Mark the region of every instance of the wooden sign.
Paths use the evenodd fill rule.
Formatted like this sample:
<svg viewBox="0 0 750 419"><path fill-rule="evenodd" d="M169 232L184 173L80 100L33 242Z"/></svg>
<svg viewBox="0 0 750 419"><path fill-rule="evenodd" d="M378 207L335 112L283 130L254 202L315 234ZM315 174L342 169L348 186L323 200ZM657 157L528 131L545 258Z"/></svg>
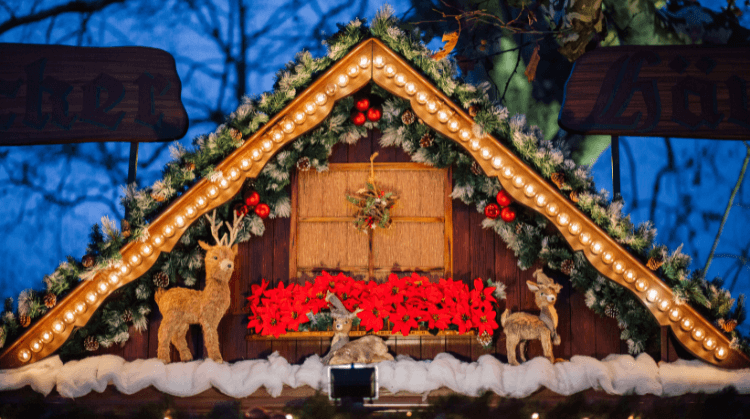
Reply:
<svg viewBox="0 0 750 419"><path fill-rule="evenodd" d="M559 125L569 131L591 134L728 139L745 139L750 137L750 119L747 82L750 78L750 47L655 46L602 47L588 52L577 60L565 87L564 101L559 118Z"/></svg>
<svg viewBox="0 0 750 419"><path fill-rule="evenodd" d="M133 47L99 48L20 44L0 44L0 145L22 145L106 141L152 142L176 139L185 135L189 119L181 102L181 83L177 74L173 57L167 52L155 48Z"/></svg>

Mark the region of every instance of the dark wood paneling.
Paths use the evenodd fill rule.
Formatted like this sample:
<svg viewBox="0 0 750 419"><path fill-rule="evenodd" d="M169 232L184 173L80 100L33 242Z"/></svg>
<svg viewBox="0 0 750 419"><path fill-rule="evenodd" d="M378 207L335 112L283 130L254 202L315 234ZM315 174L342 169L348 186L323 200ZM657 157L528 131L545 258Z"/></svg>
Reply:
<svg viewBox="0 0 750 419"><path fill-rule="evenodd" d="M471 276L471 248L467 245L470 241L471 235L470 208L466 205L455 199L453 205L453 238L454 242L453 249L453 274L455 279L467 281Z"/></svg>
<svg viewBox="0 0 750 419"><path fill-rule="evenodd" d="M470 211L469 217L470 239L469 246L471 258L471 273L469 278L460 278L469 284L470 288L473 287L473 280L476 278L486 279L495 277L495 248L494 231L482 228L481 223L485 216L475 211Z"/></svg>
<svg viewBox="0 0 750 419"><path fill-rule="evenodd" d="M570 297L571 321L570 325L571 335L571 350L573 355L579 355L596 356L596 316L585 304L585 296L577 291L573 290Z"/></svg>
<svg viewBox="0 0 750 419"><path fill-rule="evenodd" d="M247 343L245 338L246 334L247 321L247 315L243 314L234 315L232 314L227 314L220 323L218 329L218 333L220 337L220 347L223 359L229 362L246 359Z"/></svg>
<svg viewBox="0 0 750 419"><path fill-rule="evenodd" d="M620 349L620 332L616 318L602 317L596 316L596 357L601 359L612 353L619 353Z"/></svg>
<svg viewBox="0 0 750 419"><path fill-rule="evenodd" d="M474 336L453 336L446 340L446 352L463 361L470 361L472 358L472 340L476 341Z"/></svg>
<svg viewBox="0 0 750 419"><path fill-rule="evenodd" d="M130 338L123 348L123 357L127 360L143 359L148 358L149 336L148 330L143 332L137 332L132 325L129 329Z"/></svg>

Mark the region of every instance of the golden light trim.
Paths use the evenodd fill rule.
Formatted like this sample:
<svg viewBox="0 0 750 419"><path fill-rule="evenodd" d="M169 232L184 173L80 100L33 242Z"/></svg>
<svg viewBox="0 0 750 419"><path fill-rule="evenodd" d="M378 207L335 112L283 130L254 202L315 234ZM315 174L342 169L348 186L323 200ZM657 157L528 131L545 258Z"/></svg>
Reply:
<svg viewBox="0 0 750 419"><path fill-rule="evenodd" d="M491 152L487 147L483 147L481 150L480 154L483 159L486 160L490 159L492 156Z"/></svg>
<svg viewBox="0 0 750 419"><path fill-rule="evenodd" d="M665 298L661 300L658 305L658 309L663 312L667 311L671 305L669 300Z"/></svg>
<svg viewBox="0 0 750 419"><path fill-rule="evenodd" d="M337 87L335 84L331 83L330 83L326 85L325 89L325 93L329 96L333 96L335 93L337 89Z"/></svg>
<svg viewBox="0 0 750 419"><path fill-rule="evenodd" d="M316 107L315 103L311 102L307 102L304 106L304 109L305 113L310 114L310 115L314 113L316 109Z"/></svg>
<svg viewBox="0 0 750 419"><path fill-rule="evenodd" d="M582 229L581 224L577 222L572 222L574 223L571 223L568 229L570 233L576 235L580 233Z"/></svg>
<svg viewBox="0 0 750 419"><path fill-rule="evenodd" d="M320 106L324 105L327 101L327 95L323 93L319 93L315 95L315 102Z"/></svg>
<svg viewBox="0 0 750 419"><path fill-rule="evenodd" d="M97 300L97 296L96 293L92 292L88 292L86 296L86 300L88 303L93 305Z"/></svg>
<svg viewBox="0 0 750 419"><path fill-rule="evenodd" d="M681 310L677 308L674 308L674 309L670 311L669 316L670 320L676 322L680 320L682 316Z"/></svg>
<svg viewBox="0 0 750 419"><path fill-rule="evenodd" d="M535 200L536 205L540 207L544 207L547 203L548 201L546 195L542 194L538 194Z"/></svg>
<svg viewBox="0 0 750 419"><path fill-rule="evenodd" d="M480 146L480 142L478 140L474 139L472 140L471 140L469 145L470 145L471 150L475 151L479 150Z"/></svg>
<svg viewBox="0 0 750 419"><path fill-rule="evenodd" d="M694 326L693 322L688 318L687 317L683 319L680 326L685 331L690 331Z"/></svg>
<svg viewBox="0 0 750 419"><path fill-rule="evenodd" d="M109 287L105 281L100 281L97 286L99 294L103 295L106 294L107 291Z"/></svg>
<svg viewBox="0 0 750 419"><path fill-rule="evenodd" d="M252 164L249 160L245 159L242 159L241 164L241 166L242 170L246 171L250 169L252 165Z"/></svg>
<svg viewBox="0 0 750 419"><path fill-rule="evenodd" d="M110 284L115 285L120 282L120 277L116 274L112 274L109 276L109 280Z"/></svg>
<svg viewBox="0 0 750 419"><path fill-rule="evenodd" d="M607 251L602 254L602 261L606 264L610 264L613 262L614 258L614 256L612 252Z"/></svg>
<svg viewBox="0 0 750 419"><path fill-rule="evenodd" d="M46 343L50 343L54 338L54 335L49 331L45 331L41 334L41 338L42 342Z"/></svg>
<svg viewBox="0 0 750 419"><path fill-rule="evenodd" d="M182 228L185 224L185 220L183 216L179 215L176 217L175 218L175 223L178 227ZM133 260L135 263L136 259L135 261L136 256L133 256Z"/></svg>
<svg viewBox="0 0 750 419"><path fill-rule="evenodd" d="M648 301L654 303L652 302L656 301L659 296L659 294L657 290L653 288L650 288L647 293L647 297L646 297Z"/></svg>
<svg viewBox="0 0 750 419"><path fill-rule="evenodd" d="M115 266L117 270L118 268L123 275L130 273L130 266L126 263L122 262ZM157 236L155 237L160 239L162 237L159 235L155 235Z"/></svg>
<svg viewBox="0 0 750 419"><path fill-rule="evenodd" d="M272 132L271 137L273 141L278 143L282 141L284 138L284 134L283 130L276 129ZM320 93L318 96L323 98L323 102L324 104L327 99L327 98L325 94Z"/></svg>
<svg viewBox="0 0 750 419"><path fill-rule="evenodd" d="M75 306L75 310L77 314L82 314L86 311L87 307L87 305L83 302L78 302Z"/></svg>
<svg viewBox="0 0 750 419"><path fill-rule="evenodd" d="M359 75L360 71L360 70L359 66L355 65L353 65L349 67L347 71L348 76L352 78L356 78Z"/></svg>
<svg viewBox="0 0 750 419"><path fill-rule="evenodd" d="M269 152L273 149L273 143L269 140L264 140L261 145L264 150L264 151Z"/></svg>
<svg viewBox="0 0 750 419"><path fill-rule="evenodd" d="M717 359L722 360L726 358L728 354L728 351L723 347L718 347L715 352L714 355Z"/></svg>
<svg viewBox="0 0 750 419"><path fill-rule="evenodd" d="M583 245L587 245L591 240L591 236L590 234L586 232L582 232L579 236L579 240Z"/></svg>
<svg viewBox="0 0 750 419"><path fill-rule="evenodd" d="M596 241L591 244L591 252L594 254L598 254L602 252L603 248L602 244L598 241Z"/></svg>
<svg viewBox="0 0 750 419"><path fill-rule="evenodd" d="M217 196L218 192L218 191L215 187L211 186L208 191L208 193L210 198L214 198Z"/></svg>
<svg viewBox="0 0 750 419"><path fill-rule="evenodd" d="M635 283L635 287L638 291L642 292L649 288L649 284L647 280L643 278L639 278Z"/></svg>
<svg viewBox="0 0 750 419"><path fill-rule="evenodd" d="M428 102L428 97L426 93L422 92L420 92L416 95L416 99L419 104L423 105Z"/></svg>
<svg viewBox="0 0 750 419"><path fill-rule="evenodd" d="M152 242L157 247L162 245L163 244L163 240L162 236L158 234L153 237Z"/></svg>
<svg viewBox="0 0 750 419"><path fill-rule="evenodd" d="M429 113L434 114L436 111L437 113L438 108L437 104L433 101L429 101L426 106Z"/></svg>
<svg viewBox="0 0 750 419"><path fill-rule="evenodd" d="M30 347L31 351L36 353L40 352L43 347L43 346L42 342L38 339L35 339L31 341Z"/></svg>
<svg viewBox="0 0 750 419"><path fill-rule="evenodd" d="M256 161L260 161L262 157L262 154L260 150L256 149L254 149L251 153L251 158Z"/></svg>
<svg viewBox="0 0 750 419"><path fill-rule="evenodd" d="M449 131L454 132L458 131L460 127L460 126L459 122L453 119L448 122L448 127Z"/></svg>
<svg viewBox="0 0 750 419"><path fill-rule="evenodd" d="M533 197L536 193L536 190L534 186L530 184L524 188L524 194L529 197Z"/></svg>
<svg viewBox="0 0 750 419"><path fill-rule="evenodd" d="M516 188L520 188L525 184L525 180L522 176L518 175L514 177L512 182L513 184Z"/></svg>
<svg viewBox="0 0 750 419"><path fill-rule="evenodd" d="M502 166L502 160L501 158L496 156L492 160L492 167L496 169L500 169Z"/></svg>
<svg viewBox="0 0 750 419"><path fill-rule="evenodd" d="M557 223L562 226L565 226L569 223L570 219L569 215L566 213L560 213L557 217Z"/></svg>
<svg viewBox="0 0 750 419"><path fill-rule="evenodd" d="M31 357L31 354L29 350L28 349L24 349L20 351L19 350L18 356L19 360L25 363L29 361Z"/></svg>
<svg viewBox="0 0 750 419"><path fill-rule="evenodd" d="M407 81L406 78L406 76L402 74L397 74L394 79L394 83L398 86L401 87L405 85Z"/></svg>
<svg viewBox="0 0 750 419"><path fill-rule="evenodd" d="M130 258L130 262L134 265L136 266L140 264L142 260L141 256L137 254L133 254ZM178 217L179 220L182 220L182 217ZM184 225L184 220L183 223Z"/></svg>
<svg viewBox="0 0 750 419"><path fill-rule="evenodd" d="M223 188L223 189L227 189L229 187L229 183L227 179L226 178L222 178L220 182L219 181L219 186Z"/></svg>
<svg viewBox="0 0 750 419"><path fill-rule="evenodd" d="M705 333L703 329L699 328L695 328L692 332L692 338L697 341L701 341L705 336Z"/></svg>
<svg viewBox="0 0 750 419"><path fill-rule="evenodd" d="M450 117L449 113L448 112L444 110L440 110L439 112L438 110L437 116L438 120L443 123L447 122Z"/></svg>
<svg viewBox="0 0 750 419"><path fill-rule="evenodd" d="M167 237L172 237L174 234L174 230L171 226L167 225L164 229L164 235Z"/></svg>
<svg viewBox="0 0 750 419"><path fill-rule="evenodd" d="M385 59L381 56L376 56L373 61L375 67L378 68L382 68L385 64Z"/></svg>
<svg viewBox="0 0 750 419"><path fill-rule="evenodd" d="M620 274L624 272L625 268L625 264L621 261L617 260L619 261L615 261L613 265L613 270L618 274Z"/></svg>
<svg viewBox="0 0 750 419"><path fill-rule="evenodd" d="M61 333L65 330L66 324L59 320L55 320L52 324L52 330L56 333Z"/></svg>
<svg viewBox="0 0 750 419"><path fill-rule="evenodd" d="M369 66L370 62L369 58L366 56L361 56L359 60L359 65L362 69L366 69Z"/></svg>
<svg viewBox="0 0 750 419"><path fill-rule="evenodd" d="M68 310L64 313L63 317L64 321L69 324L73 323L75 320L75 315L73 311L69 310Z"/></svg>
<svg viewBox="0 0 750 419"><path fill-rule="evenodd" d="M551 216L555 216L558 212L559 211L559 207L556 203L552 202L553 203L549 203L546 208L546 212Z"/></svg>
<svg viewBox="0 0 750 419"><path fill-rule="evenodd" d="M625 272L624 277L625 281L629 283L633 283L636 279L636 275L634 271L630 269Z"/></svg>
<svg viewBox="0 0 750 419"><path fill-rule="evenodd" d="M140 252L145 256L149 256L153 251L153 249L147 244L143 244L141 247ZM191 209L193 208L189 208L189 214L192 212L194 215L194 210Z"/></svg>
<svg viewBox="0 0 750 419"><path fill-rule="evenodd" d="M412 96L413 95L417 92L417 88L416 88L415 84L410 82L405 85L405 91L408 95Z"/></svg>
<svg viewBox="0 0 750 419"><path fill-rule="evenodd" d="M185 214L187 218L191 219L195 217L196 213L195 209L191 206L188 206L185 211Z"/></svg>
<svg viewBox="0 0 750 419"><path fill-rule="evenodd" d="M469 140L471 137L471 133L467 130L461 130L459 134L460 139L465 142ZM499 168L499 167L500 166L496 167Z"/></svg>
<svg viewBox="0 0 750 419"><path fill-rule="evenodd" d="M515 173L513 168L509 166L507 166L502 170L501 174L504 178L508 179L512 177L514 174Z"/></svg>
<svg viewBox="0 0 750 419"><path fill-rule="evenodd" d="M286 119L282 121L281 126L283 131L288 134L293 132L295 128L295 127L294 123L290 120Z"/></svg>
<svg viewBox="0 0 750 419"><path fill-rule="evenodd" d="M713 350L716 345L716 340L710 337L708 337L703 341L703 345L706 350Z"/></svg>
<svg viewBox="0 0 750 419"><path fill-rule="evenodd" d="M349 77L345 74L340 74L337 79L337 83L340 87L344 87L348 85L349 81Z"/></svg>
<svg viewBox="0 0 750 419"><path fill-rule="evenodd" d="M300 124L304 123L305 120L307 115L306 116L306 112L302 111L298 111L294 116L294 121L296 124Z"/></svg>
<svg viewBox="0 0 750 419"><path fill-rule="evenodd" d="M395 76L396 74L396 70L394 66L389 64L385 66L384 71L386 75L386 77L391 78Z"/></svg>

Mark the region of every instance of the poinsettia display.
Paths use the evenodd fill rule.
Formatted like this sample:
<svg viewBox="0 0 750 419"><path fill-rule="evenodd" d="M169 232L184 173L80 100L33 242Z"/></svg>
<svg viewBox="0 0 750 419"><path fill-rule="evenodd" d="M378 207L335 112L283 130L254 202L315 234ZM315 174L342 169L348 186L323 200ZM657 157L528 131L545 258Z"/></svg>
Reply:
<svg viewBox="0 0 750 419"><path fill-rule="evenodd" d="M329 306L325 298L328 291L334 293L348 310L363 309L358 314L359 324L369 331L378 332L390 328L392 334L400 333L404 336L421 327L430 331L453 330L463 333L474 330L478 335L487 334L491 336L497 327L495 306L498 301L493 294L496 288L477 278L472 289L464 282L444 279L434 282L415 273L407 277L399 277L392 273L384 283L356 280L341 273L333 276L324 271L321 275L303 285L292 283L286 285L281 282L275 287L269 287L269 283L263 279L260 285L253 285L247 306L251 314L248 326L258 334L278 337L288 331L299 331L301 326L308 331L311 327L307 324Z"/></svg>

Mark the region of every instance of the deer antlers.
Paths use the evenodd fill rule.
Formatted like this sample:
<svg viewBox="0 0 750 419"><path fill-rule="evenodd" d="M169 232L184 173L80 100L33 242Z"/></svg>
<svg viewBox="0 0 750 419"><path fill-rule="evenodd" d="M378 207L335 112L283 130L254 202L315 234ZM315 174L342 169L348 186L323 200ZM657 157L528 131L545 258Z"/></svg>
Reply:
<svg viewBox="0 0 750 419"><path fill-rule="evenodd" d="M234 211L233 223L231 225L227 222L223 222L229 230L229 236L228 240L225 233L220 239L219 234L219 230L222 224L222 222L216 223L216 209L210 215L206 213L206 217L209 221L212 235L216 241L216 244L222 246L231 246L235 241L241 227L241 221L244 217L244 214L238 216L237 212Z"/></svg>

